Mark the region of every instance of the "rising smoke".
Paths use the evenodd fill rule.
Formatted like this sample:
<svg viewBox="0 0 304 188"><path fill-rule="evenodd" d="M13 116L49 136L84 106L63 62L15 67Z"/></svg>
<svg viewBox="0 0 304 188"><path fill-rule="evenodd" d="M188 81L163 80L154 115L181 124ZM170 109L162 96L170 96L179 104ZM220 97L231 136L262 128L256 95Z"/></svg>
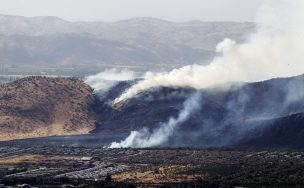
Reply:
<svg viewBox="0 0 304 188"><path fill-rule="evenodd" d="M97 92L100 94L102 94L106 92L113 87L120 81L123 81L132 80L136 78L140 77L140 75L138 75L132 71L128 70L127 70L108 69L96 75L86 77L85 80L85 82L93 88L95 92Z"/></svg>
<svg viewBox="0 0 304 188"><path fill-rule="evenodd" d="M143 128L142 130L136 131L132 131L128 137L124 140L119 143L115 142L110 145L110 148L125 148L129 147L134 148L139 148L152 147L160 145L166 142L173 133L176 128L181 124L187 120L191 114L193 112L199 109L200 107L200 102L201 98L199 93L197 92L184 102L182 110L179 113L177 118L175 118L171 117L168 121L167 123L160 124L158 128L154 129L150 132L148 128Z"/></svg>
<svg viewBox="0 0 304 188"><path fill-rule="evenodd" d="M215 58L208 66L196 65L191 65L178 69L173 70L168 73L149 74L144 80L140 81L127 90L119 97L113 101L113 105L129 99L142 92L151 88L162 86L178 86L182 87L186 86L201 89L216 85L239 81L242 82L253 82L260 81L276 77L286 77L303 74L304 70L304 64L302 61L304 58L303 48L304 48L304 0L278 0L271 4L269 3L264 5L259 12L256 20L257 24L257 31L249 36L244 44L237 44L234 40L226 39L217 45L217 51L222 53L222 56Z"/></svg>
<svg viewBox="0 0 304 188"><path fill-rule="evenodd" d="M129 99L146 90L157 87L192 87L196 89L202 89L218 85L223 85L230 82L255 82L277 77L288 77L303 74L304 70L304 65L302 61L304 57L302 50L304 46L304 1L300 0L279 0L274 4L265 4L261 9L257 17L257 31L249 36L244 44L237 44L234 40L226 39L217 45L217 51L223 55L215 58L208 66L196 65L191 65L165 73L154 73L146 74L143 80L134 85L113 101L113 105ZM280 85L274 87L279 89L273 92L269 92L257 99L254 90L246 87L241 90L234 93L235 98L231 98L224 100L220 104L222 111L215 111L220 117L213 118L213 114L202 115L201 119L196 120L196 124L200 127L193 132L190 138L188 132L184 135L176 132L178 128L186 121L190 114L200 109L200 98L197 94L189 98L184 104L183 108L177 118L171 118L167 123L161 124L157 128L152 130L145 128L139 131L132 131L128 137L119 143L115 142L109 146L113 148L120 147L151 147L161 145L169 141L170 137L183 135L186 136L195 143L199 140L204 147L223 146L235 143L244 138L247 133L264 124L260 122L269 122L287 111L293 113L297 112L297 108L289 107L291 103L296 103L303 99L303 92L294 92L299 90L299 84L303 83L303 78L289 83L285 87ZM180 146L181 141L186 137L177 138L176 146ZM280 92L274 92L279 91L286 92L286 98L282 97ZM254 86L255 89L260 86ZM208 110L203 112L208 113Z"/></svg>

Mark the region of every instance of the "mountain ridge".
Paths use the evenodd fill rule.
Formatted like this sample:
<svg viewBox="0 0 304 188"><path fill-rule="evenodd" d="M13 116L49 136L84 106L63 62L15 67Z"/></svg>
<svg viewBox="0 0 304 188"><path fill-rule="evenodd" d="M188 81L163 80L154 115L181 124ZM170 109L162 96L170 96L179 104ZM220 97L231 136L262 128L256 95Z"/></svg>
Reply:
<svg viewBox="0 0 304 188"><path fill-rule="evenodd" d="M0 54L2 58L1 64L12 66L30 66L67 67L86 70L89 68L100 71L106 68L124 67L128 67L135 70L168 70L174 68L181 67L188 64L208 64L217 54L215 50L217 43L228 37L237 41L241 41L245 40L246 36L255 30L255 23L219 22L194 22L177 23L148 18L138 18L110 23L98 22L69 22L51 17L32 18L3 16L0 19Z"/></svg>

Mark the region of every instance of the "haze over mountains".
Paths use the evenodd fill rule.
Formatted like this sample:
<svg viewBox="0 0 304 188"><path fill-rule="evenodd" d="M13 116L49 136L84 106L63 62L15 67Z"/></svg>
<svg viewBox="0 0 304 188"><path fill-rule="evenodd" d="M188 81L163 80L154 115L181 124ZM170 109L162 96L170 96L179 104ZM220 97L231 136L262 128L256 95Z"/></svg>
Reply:
<svg viewBox="0 0 304 188"><path fill-rule="evenodd" d="M148 69L166 69L174 67L178 67L188 64L198 63L203 64L207 63L214 57L216 44L227 37L240 41L244 40L246 35L254 30L256 24L250 23L218 22L204 22L196 21L181 23L177 23L151 18L136 18L112 23L100 22L70 22L54 17L39 17L29 18L17 16L0 15L0 46L1 64L16 65L33 65L59 67L95 66L108 67L122 67Z"/></svg>
<svg viewBox="0 0 304 188"><path fill-rule="evenodd" d="M304 0L250 0L250 3L243 0L145 0L89 0L28 0L20 5L20 0L2 0L0 5L0 187L189 187L297 187L304 185ZM107 20L111 14L126 20L111 22L98 21L97 17ZM75 21L86 15L96 22ZM249 11L257 13L255 18L247 18ZM251 1L255 1L260 7L255 9ZM162 20L157 18L182 21L178 22ZM135 17L125 15L129 10ZM190 20L186 18L201 19L210 21ZM11 13L24 16L3 15ZM229 20L215 22L209 20ZM60 16L72 21L62 20ZM232 22L246 20L250 22ZM168 16L162 15L163 10ZM54 15L45 17L39 15Z"/></svg>
<svg viewBox="0 0 304 188"><path fill-rule="evenodd" d="M176 23L150 18L138 18L111 23L97 22L69 22L53 17L41 17L29 18L13 16L0 16L0 47L1 63L19 66L43 66L65 68L75 68L86 69L94 67L95 71L111 67L128 68L142 71L153 70L144 74L128 71L107 70L86 80L94 91L82 82L74 80L76 88L71 87L69 78L55 79L30 77L29 79L11 83L9 93L6 84L2 86L2 124L12 136L20 131L31 135L16 138L24 138L42 136L81 134L91 131L89 135L59 138L56 143L64 144L75 138L80 141L80 145L85 144L101 145L107 147L218 147L284 149L303 149L303 94L303 73L303 36L297 34L303 30L301 4L299 0L295 5L299 5L299 10L281 6L275 7L276 12L266 11L257 27L253 23L213 22L194 21L183 23ZM44 109L30 99L31 103L24 103L25 98L42 100ZM43 134L35 134L36 128L44 128ZM35 86L32 92L26 86ZM86 88L84 92L79 92L79 88ZM292 22L283 18L291 17ZM48 144L53 139L46 138ZM12 104L6 106L6 100ZM60 132L52 131L58 129L59 124ZM65 114L64 111L74 112Z"/></svg>

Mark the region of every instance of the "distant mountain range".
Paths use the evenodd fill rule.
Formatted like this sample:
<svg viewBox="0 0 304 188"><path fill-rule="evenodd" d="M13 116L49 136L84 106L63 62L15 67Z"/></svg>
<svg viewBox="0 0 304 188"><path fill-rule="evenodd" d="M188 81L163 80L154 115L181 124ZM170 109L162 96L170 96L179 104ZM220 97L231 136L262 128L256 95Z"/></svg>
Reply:
<svg viewBox="0 0 304 188"><path fill-rule="evenodd" d="M227 37L240 41L249 33L253 31L255 27L255 23L215 22L204 22L196 21L180 23L170 22L152 18L138 18L110 23L104 22L70 22L54 17L36 17L30 18L15 16L0 15L0 52L1 64L14 65L32 65L60 67L95 66L136 68L137 67L164 69L182 66L186 64L200 63L202 64L206 63L215 56L215 47L217 43Z"/></svg>

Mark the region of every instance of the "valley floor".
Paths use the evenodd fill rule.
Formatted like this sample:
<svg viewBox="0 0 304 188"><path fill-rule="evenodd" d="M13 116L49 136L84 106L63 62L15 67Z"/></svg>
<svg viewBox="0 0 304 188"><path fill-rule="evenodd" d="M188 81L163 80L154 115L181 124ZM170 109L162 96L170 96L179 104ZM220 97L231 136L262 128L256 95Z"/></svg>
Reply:
<svg viewBox="0 0 304 188"><path fill-rule="evenodd" d="M35 186L47 185L50 187L57 187L67 183L72 184L78 187L99 187L107 182L111 182L108 187L118 186L122 187L127 186L137 186L141 187L166 185L172 187L194 186L199 187L287 187L304 186L304 152L254 151L203 150L187 149L106 149L98 147L32 147L10 146L2 146L0 149L0 184L9 185L14 185L26 183Z"/></svg>

